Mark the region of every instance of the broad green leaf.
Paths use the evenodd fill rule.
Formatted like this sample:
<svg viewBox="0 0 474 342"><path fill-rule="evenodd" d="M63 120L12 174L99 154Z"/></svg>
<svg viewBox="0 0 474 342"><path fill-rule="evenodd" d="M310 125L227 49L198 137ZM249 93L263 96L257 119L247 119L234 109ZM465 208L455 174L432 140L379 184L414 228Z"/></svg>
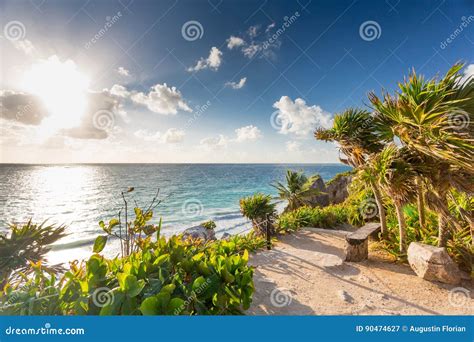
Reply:
<svg viewBox="0 0 474 342"><path fill-rule="evenodd" d="M143 315L157 315L158 313L158 299L155 297L148 297L142 302L140 306L140 310Z"/></svg>
<svg viewBox="0 0 474 342"><path fill-rule="evenodd" d="M100 253L104 248L106 244L107 240L107 236L105 235L99 235L96 239L94 243L93 250L94 253Z"/></svg>

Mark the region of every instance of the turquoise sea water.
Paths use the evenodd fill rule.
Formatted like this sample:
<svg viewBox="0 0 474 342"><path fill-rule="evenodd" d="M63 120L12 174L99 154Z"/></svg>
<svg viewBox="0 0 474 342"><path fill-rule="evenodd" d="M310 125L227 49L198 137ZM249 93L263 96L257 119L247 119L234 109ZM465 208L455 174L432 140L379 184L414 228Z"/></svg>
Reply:
<svg viewBox="0 0 474 342"><path fill-rule="evenodd" d="M239 213L239 199L256 192L261 192L276 195L276 190L269 185L276 180L284 181L286 169L302 170L308 175L318 173L326 180L350 168L340 164L146 164L123 164L91 165L0 165L0 206L3 210L0 220L0 230L5 230L9 222L23 222L31 218L36 222L47 220L52 223L66 224L69 235L57 243L54 249L55 259L71 255L78 256L90 251L93 240L101 231L98 225L99 221L116 217L123 204L121 193L134 186L134 191L128 195L130 206L138 205L146 207L160 188L159 198L163 202L155 209L154 222L163 217L163 234L170 235L193 225L211 219L217 223L217 237L226 232L234 234L248 230L252 227ZM108 248L110 254L116 251L112 244Z"/></svg>

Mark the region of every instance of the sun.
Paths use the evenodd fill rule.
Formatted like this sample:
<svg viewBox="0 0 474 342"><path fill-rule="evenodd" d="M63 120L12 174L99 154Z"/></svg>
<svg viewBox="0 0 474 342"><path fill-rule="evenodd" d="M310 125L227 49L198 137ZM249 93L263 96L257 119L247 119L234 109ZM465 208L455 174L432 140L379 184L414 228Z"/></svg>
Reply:
<svg viewBox="0 0 474 342"><path fill-rule="evenodd" d="M62 62L56 55L47 59L39 61L34 64L25 72L23 80L23 88L27 91L39 97L48 111L49 115L43 122L41 126L43 133L51 134L65 128L70 128L78 125L85 112L87 105L87 91L89 84L89 80L87 76L79 71L76 64L71 60Z"/></svg>

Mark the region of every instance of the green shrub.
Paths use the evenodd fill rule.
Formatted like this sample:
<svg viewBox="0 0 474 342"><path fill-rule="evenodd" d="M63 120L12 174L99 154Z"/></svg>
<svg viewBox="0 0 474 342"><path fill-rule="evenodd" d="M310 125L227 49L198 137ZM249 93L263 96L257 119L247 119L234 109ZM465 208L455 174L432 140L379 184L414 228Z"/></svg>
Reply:
<svg viewBox="0 0 474 342"><path fill-rule="evenodd" d="M261 240L252 240L251 236L235 237L228 241L218 241L213 244L194 244L176 235L168 239L159 236L159 229L150 229L158 234L154 242L149 235L134 238L134 247L130 254L110 259L99 254L107 243L107 238L98 238L93 246L96 252L87 261L80 263L71 263L69 269L62 275L43 268L40 262L31 265L32 270L30 275L11 279L6 285L0 298L0 314L43 315L191 315L240 314L249 307L254 289L253 282L253 269L247 265L248 255L246 248L258 248ZM147 225L148 211L136 210L135 224L126 224L135 230L143 232ZM106 232L114 236L113 227L119 226L114 220L112 225L100 224Z"/></svg>
<svg viewBox="0 0 474 342"><path fill-rule="evenodd" d="M216 228L216 223L214 221L210 220L205 222L204 222L200 224L202 226L206 228L207 229L211 230Z"/></svg>
<svg viewBox="0 0 474 342"><path fill-rule="evenodd" d="M426 213L426 219L425 228L421 228L419 221L419 214L417 208L414 204L409 204L404 207L404 212L406 219L407 226L406 233L407 246L412 242L419 242L436 246L438 241L438 228L437 215L433 212L428 210ZM472 266L474 259L474 251L468 223L461 220L459 222L463 225L463 229L453 231L447 245L447 252L459 266L463 270L469 273L472 273ZM380 242L383 249L402 261L406 260L406 254L399 252L399 244L398 223L393 208L389 206L387 212L387 235L385 239Z"/></svg>
<svg viewBox="0 0 474 342"><path fill-rule="evenodd" d="M269 225L271 235L273 232L273 217L276 212L276 207L275 203L271 203L272 199L270 195L266 195L259 193L255 193L257 194L240 199L240 208L242 215L246 217L252 221L254 229L258 234L262 235L266 234L267 225Z"/></svg>
<svg viewBox="0 0 474 342"><path fill-rule="evenodd" d="M296 210L284 213L279 218L277 224L280 232L288 232L295 231L303 227L333 228L344 223L348 223L349 211L344 205L338 204L340 205L333 205L322 208L317 207L313 208L306 206L296 209Z"/></svg>

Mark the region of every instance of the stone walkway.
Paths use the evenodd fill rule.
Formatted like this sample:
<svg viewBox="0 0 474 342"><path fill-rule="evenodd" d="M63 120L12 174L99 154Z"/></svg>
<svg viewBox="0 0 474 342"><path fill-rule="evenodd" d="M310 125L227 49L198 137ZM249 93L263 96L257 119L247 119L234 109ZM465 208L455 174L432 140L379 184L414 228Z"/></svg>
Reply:
<svg viewBox="0 0 474 342"><path fill-rule="evenodd" d="M259 252L251 256L250 262L255 268L254 280L256 289L253 303L247 314L262 315L272 314L277 315L428 315L433 314L470 315L474 314L473 281L465 281L459 286L428 282L416 276L409 266L386 261L372 252L369 256L369 260L359 263L344 263L344 236L348 232L310 228L294 234L283 236L273 250Z"/></svg>

